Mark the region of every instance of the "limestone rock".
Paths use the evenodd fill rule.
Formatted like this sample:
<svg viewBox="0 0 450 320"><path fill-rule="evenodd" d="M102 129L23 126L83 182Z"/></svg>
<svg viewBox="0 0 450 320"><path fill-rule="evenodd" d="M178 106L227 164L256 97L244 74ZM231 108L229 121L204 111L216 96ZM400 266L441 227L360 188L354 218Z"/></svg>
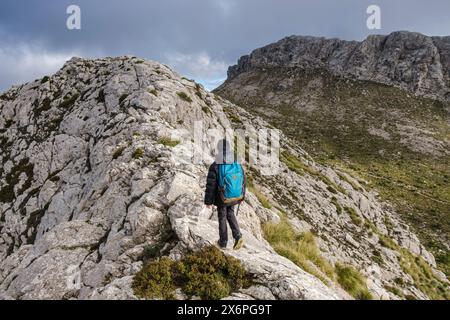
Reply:
<svg viewBox="0 0 450 320"><path fill-rule="evenodd" d="M203 130L231 126L229 116L225 111L233 110L242 122L258 129L269 127L265 122L209 92L158 63L127 56L92 60L74 58L46 81L42 80L16 87L0 96L0 136L2 147L0 176L1 188L0 211L0 299L136 299L132 289L132 277L143 266L142 258L146 248L160 248L164 254L178 259L189 250L195 250L215 243L218 237L216 213L203 207L203 191L207 170L215 146L212 141L204 141L204 148L193 142L192 126L197 121L203 121ZM309 175L300 176L282 164L280 175L264 177L258 182L273 201L272 209L266 206L250 191L238 217L246 243L242 250L226 249L224 253L239 259L258 284L234 294L229 298L280 299L350 299L342 289L327 285L286 258L276 253L264 238L261 223L279 222L281 209L297 225L320 234L320 251L331 263L338 262L353 264L371 279L372 253L374 247L380 251L385 261L377 278L378 287L397 277L407 278L394 258L396 254L369 239L361 228L350 226L347 214L338 215L331 201L333 195L341 203L356 208L358 214L371 220L381 230L385 230L382 217L387 214L382 203L365 190L355 190L332 170L313 162L303 149L289 147L288 138L282 136L283 147L340 185L345 185L348 193L331 194L324 183ZM410 231L399 224L395 236L397 242L415 251L431 263L433 258ZM202 156L199 162L190 161L189 153ZM347 232L357 242L357 246L345 240ZM423 293L416 288L409 290L422 297ZM179 92L184 92L190 99L183 99ZM397 221L395 213L389 212L393 221ZM187 298L178 292L178 298Z"/></svg>

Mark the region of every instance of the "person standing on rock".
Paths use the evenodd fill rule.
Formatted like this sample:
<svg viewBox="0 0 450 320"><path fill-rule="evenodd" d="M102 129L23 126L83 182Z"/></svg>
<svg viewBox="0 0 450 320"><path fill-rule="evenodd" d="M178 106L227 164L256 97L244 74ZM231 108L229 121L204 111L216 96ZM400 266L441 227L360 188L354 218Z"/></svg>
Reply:
<svg viewBox="0 0 450 320"><path fill-rule="evenodd" d="M209 168L206 185L204 203L209 209L213 205L217 206L219 226L219 239L218 244L220 248L226 248L228 240L227 221L229 224L235 241L233 249L237 250L241 248L244 243L234 211L236 205L243 201L245 194L245 187L246 183L245 174L241 164L234 160L234 155L231 149L230 145L226 139L223 139L218 142L215 160Z"/></svg>

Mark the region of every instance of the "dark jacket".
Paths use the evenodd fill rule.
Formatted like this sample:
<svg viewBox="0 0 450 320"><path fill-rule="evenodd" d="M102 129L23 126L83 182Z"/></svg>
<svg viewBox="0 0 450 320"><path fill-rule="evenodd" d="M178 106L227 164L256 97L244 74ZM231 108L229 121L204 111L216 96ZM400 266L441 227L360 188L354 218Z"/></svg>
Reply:
<svg viewBox="0 0 450 320"><path fill-rule="evenodd" d="M205 192L204 203L207 205L224 206L219 194L218 187L218 164L214 161L209 168L208 172L206 185ZM244 194L245 196L246 185L245 172L243 169L244 177Z"/></svg>

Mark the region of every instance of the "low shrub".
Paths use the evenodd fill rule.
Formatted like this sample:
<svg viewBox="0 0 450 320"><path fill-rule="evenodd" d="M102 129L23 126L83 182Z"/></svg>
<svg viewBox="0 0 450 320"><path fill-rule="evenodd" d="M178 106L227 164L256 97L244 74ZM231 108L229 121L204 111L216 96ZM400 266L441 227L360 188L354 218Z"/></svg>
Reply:
<svg viewBox="0 0 450 320"><path fill-rule="evenodd" d="M230 295L234 291L238 290L251 284L251 280L238 260L232 257L225 256L216 246L208 246L196 252L189 254L179 261L175 261L169 258L165 257L147 264L135 275L132 286L135 294L139 297L152 299L156 298L173 299L175 289L180 288L189 297L197 296L204 300L220 299Z"/></svg>

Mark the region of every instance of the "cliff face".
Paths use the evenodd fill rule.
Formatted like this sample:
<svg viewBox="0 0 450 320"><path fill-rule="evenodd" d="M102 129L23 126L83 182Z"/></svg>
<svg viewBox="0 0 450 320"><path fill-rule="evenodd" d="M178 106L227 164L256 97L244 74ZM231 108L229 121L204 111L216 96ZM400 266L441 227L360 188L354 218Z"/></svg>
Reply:
<svg viewBox="0 0 450 320"><path fill-rule="evenodd" d="M203 191L207 170L215 144L206 138L204 149L194 140L193 125L195 121L203 121L203 129L249 126L257 130L270 127L266 122L171 71L161 64L132 57L121 57L95 60L72 59L56 74L9 90L0 96L0 136L2 145L0 179L0 299L58 299L77 298L136 299L132 286L133 276L143 267L143 257L148 250L177 259L189 252L216 243L218 230L216 214L203 207ZM446 287L445 277L435 269L435 260L404 223L399 220L395 211L348 174L314 162L304 150L282 134L281 172L275 176L263 176L256 167L247 168L253 184L240 211L239 218L246 244L240 251L224 250L225 254L238 258L255 281L251 287L234 293L230 298L304 299L346 299L352 297L339 286L340 275L334 265L350 265L367 279L367 287L375 298L401 298L408 295L425 299L435 293L422 285L416 277L427 271L430 278ZM275 229L280 221L289 224L297 235L293 241L300 241L299 235L312 232L317 246L316 259L289 260L266 234L267 223ZM186 154L202 155L203 163L193 163ZM332 266L324 272L324 264Z"/></svg>
<svg viewBox="0 0 450 320"><path fill-rule="evenodd" d="M255 69L278 67L324 68L334 74L360 80L367 80L399 87L419 95L450 101L450 37L429 37L418 33L406 32L395 32L385 36L378 35L370 36L362 42L302 36L290 36L270 45L254 50L250 55L241 57L236 65L229 68L227 76L230 80L241 73Z"/></svg>

